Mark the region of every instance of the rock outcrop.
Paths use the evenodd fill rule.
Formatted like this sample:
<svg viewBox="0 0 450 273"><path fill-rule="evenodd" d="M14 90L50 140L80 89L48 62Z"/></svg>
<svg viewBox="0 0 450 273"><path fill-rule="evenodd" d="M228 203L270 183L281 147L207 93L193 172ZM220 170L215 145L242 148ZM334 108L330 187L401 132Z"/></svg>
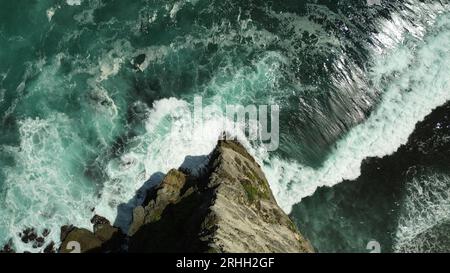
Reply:
<svg viewBox="0 0 450 273"><path fill-rule="evenodd" d="M93 233L83 229L71 228L62 235L61 252L67 251L67 244L72 240L80 243L82 252L114 252L118 251L141 252L297 252L313 252L312 246L298 231L295 225L276 203L264 174L258 164L242 145L235 141L219 141L217 146L210 156L210 162L203 175L199 177L190 176L188 172L180 170L172 170L166 175L161 184L151 189L142 205L135 208L133 212L133 220L126 236L122 236L117 228L113 227L102 218L97 217Z"/></svg>
<svg viewBox="0 0 450 273"><path fill-rule="evenodd" d="M84 229L71 226L63 226L61 229L61 245L59 249L59 253L88 252L122 252L122 246L125 241L125 235L117 228L112 226L108 220L102 217L95 215L91 220L94 226L94 232Z"/></svg>

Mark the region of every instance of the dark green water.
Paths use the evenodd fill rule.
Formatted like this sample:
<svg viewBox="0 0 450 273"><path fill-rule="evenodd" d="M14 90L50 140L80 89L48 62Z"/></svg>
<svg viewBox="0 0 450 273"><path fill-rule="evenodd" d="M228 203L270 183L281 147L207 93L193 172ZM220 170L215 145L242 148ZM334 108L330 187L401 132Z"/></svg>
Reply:
<svg viewBox="0 0 450 273"><path fill-rule="evenodd" d="M449 163L450 157L450 102L443 106L438 108L417 125L407 144L399 148L394 154L381 158L370 158L363 163L361 176L353 181L346 181L332 187L318 189L314 195L303 199L301 203L295 205L292 214L300 228L310 240L314 242L316 249L325 252L370 252L366 245L371 241L378 241L382 252L446 252L450 251L449 234L450 215L449 211L450 175ZM329 243L329 238L333 238L333 244Z"/></svg>
<svg viewBox="0 0 450 273"><path fill-rule="evenodd" d="M279 203L286 211L321 186L333 186L344 180L359 177L361 161L366 157L390 154L405 142L417 122L450 98L448 73L450 66L450 20L448 1L383 1L382 6L368 6L366 1L238 1L174 0L166 1L72 0L14 1L0 0L0 213L0 244L12 239L16 250L40 251L20 240L18 233L27 227L52 230L48 239L58 241L60 225L70 223L84 227L90 227L89 220L94 213L103 215L125 228L130 220L117 212L117 206L128 211L140 201L133 197L142 186L157 183L164 172L182 165L187 155L197 158L196 165L202 165L221 133L226 117L220 114L205 115L203 139L197 140L188 132L194 97L201 96L205 107L214 110L224 109L225 104L276 104L280 106L280 148L274 152L266 152L263 145L248 141L240 133L240 138L262 164ZM339 249L337 240L330 234L329 249ZM358 233L364 241L366 233Z"/></svg>

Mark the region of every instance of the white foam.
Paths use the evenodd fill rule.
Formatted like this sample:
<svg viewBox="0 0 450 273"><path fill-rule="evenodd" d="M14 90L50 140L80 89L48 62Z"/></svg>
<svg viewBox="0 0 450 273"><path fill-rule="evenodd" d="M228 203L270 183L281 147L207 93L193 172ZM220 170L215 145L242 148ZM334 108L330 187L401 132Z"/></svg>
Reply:
<svg viewBox="0 0 450 273"><path fill-rule="evenodd" d="M414 176L412 180L407 182L406 187L406 192L402 201L401 213L398 221L398 225L395 237L393 249L394 252L433 252L448 248L448 246L442 246L437 237L435 242L432 237L441 234L429 234L424 242L417 237L422 236L433 228L450 220L450 176L440 173L435 170L429 170L426 172L420 172Z"/></svg>
<svg viewBox="0 0 450 273"><path fill-rule="evenodd" d="M375 85L384 92L382 99L378 107L364 123L355 127L341 140L337 142L336 146L321 168L316 169L293 162L288 162L276 157L269 159L264 168L278 201L285 211L289 212L294 204L300 202L302 198L313 194L318 187L325 186L332 186L346 179L351 180L356 179L360 174L361 161L368 157L380 157L395 152L400 145L405 144L416 123L421 120L435 108L450 99L450 79L448 73L450 69L450 53L447 46L450 41L450 20L448 15L440 18L426 37L424 41L417 41L412 45L407 43L399 45L393 51L374 57L379 59L372 69ZM387 83L381 80L380 74L391 77Z"/></svg>
<svg viewBox="0 0 450 273"><path fill-rule="evenodd" d="M109 178L103 185L101 200L97 203L94 189L79 176L73 176L62 163L79 161L82 157L62 161L60 156L74 154L85 149L72 130L79 124L62 115L51 116L44 119L27 119L20 122L21 146L7 148L21 166L8 169L7 178L7 210L1 210L8 216L0 219L0 229L6 230L5 234L14 235L24 227L45 225L53 230L50 239L58 242L60 224L69 223L82 227L90 227L90 207L96 206L96 212L112 220L117 216L117 205L131 201L136 192L151 175L159 172L163 173L182 164L186 156L201 156L209 154L227 122L222 115L207 115L204 125L207 133L200 141L189 138L188 130L190 122L187 114L191 101L172 98L167 98L155 102L145 123L145 133L134 137L127 145L122 155L107 162L105 169ZM345 178L350 179L358 177L361 160L368 156L378 156L393 152L400 144L405 142L417 122L435 107L448 99L449 93L448 73L449 69L448 48L448 30L434 36L430 34L426 43L417 43L417 53L410 47L401 45L406 32L402 30L402 36L394 32L395 46L384 36L378 40L387 45L374 53L374 59L380 60L374 64L372 76L375 82L385 93L379 109L374 112L367 122L353 129L337 146L322 168L315 169L278 158L270 158L262 147L251 147L241 134L239 138L260 163L265 160L264 168L278 201L286 211L305 196L312 194L321 185L332 186ZM266 90L277 90L280 65L288 59L274 52L270 52L250 69L223 68L204 89L212 89L212 93L231 102L238 100L271 103L257 91ZM253 25L250 19L242 19L240 30L230 29L224 31L218 26L212 27L204 37L193 37L189 35L170 45L143 49L147 56L144 67L161 61L173 51L188 48L196 48L197 43L215 43L223 47L237 46L245 38L249 38L252 46L262 49L278 41L278 37ZM73 73L89 73L93 78L90 87L96 90L106 81L119 73L124 60L131 60L135 51L128 42L117 41L112 50L105 52L93 66L88 58L79 61ZM32 250L15 236L14 241L19 251ZM386 21L382 33L398 30ZM82 32L76 31L65 36L66 42L78 36ZM397 74L388 86L383 86L384 79L392 74ZM220 108L212 98L208 102L210 108ZM66 1L70 5L81 5L81 0ZM67 139L76 146L68 152ZM420 37L426 32L418 28L416 37ZM409 27L406 23L397 20L397 24ZM106 90L102 89L106 98L111 98ZM113 131L110 120L106 129ZM103 140L102 145L108 145L111 141ZM448 26L447 22L440 20L443 27ZM313 31L317 25L306 26ZM387 53L386 49L395 48L393 52ZM197 162L201 165L203 158L199 157ZM101 118L111 119L107 114ZM170 6L168 11L173 10L174 6ZM101 122L96 118L93 123ZM53 93L58 89L52 87Z"/></svg>
<svg viewBox="0 0 450 273"><path fill-rule="evenodd" d="M81 5L82 1L83 0L66 0L66 3L71 6L80 5Z"/></svg>
<svg viewBox="0 0 450 273"><path fill-rule="evenodd" d="M111 76L117 75L121 67L121 65L124 61L124 59L120 57L111 57L107 59L102 59L99 64L100 69L101 73L98 79L99 82L102 81L106 80Z"/></svg>
<svg viewBox="0 0 450 273"><path fill-rule="evenodd" d="M20 147L2 147L3 151L14 157L15 167L4 167L5 178L4 185L6 192L2 205L2 216L0 222L0 233L7 234L7 240L11 235L16 251L20 252L27 251L40 251L44 247L33 249L31 244L24 244L17 235L26 228L36 228L40 234L47 227L51 232L46 241L59 242L59 233L61 225L72 223L81 227L90 227L90 208L95 206L95 191L90 183L76 175L79 162L79 152L83 146L82 140L73 132L71 120L61 114L57 114L46 119L33 119L29 118L19 122Z"/></svg>
<svg viewBox="0 0 450 273"><path fill-rule="evenodd" d="M178 12L182 7L184 3L185 2L176 2L173 6L171 10L170 11L170 17L171 19L175 19L176 16Z"/></svg>
<svg viewBox="0 0 450 273"><path fill-rule="evenodd" d="M59 6L55 7L51 7L48 9L46 11L47 18L49 22L50 22L54 15L55 15L56 11L59 7Z"/></svg>
<svg viewBox="0 0 450 273"><path fill-rule="evenodd" d="M168 98L155 101L150 109L139 111L147 113L145 121L145 133L135 137L127 143L124 153L119 157L111 159L106 168L108 178L103 185L101 201L96 207L96 212L112 221L117 218L117 206L126 203L129 210L142 200L133 199L137 190L141 188L146 180L152 179L150 184L154 183L172 168L177 168L182 165L194 173L200 169L208 162L206 156L212 151L221 135L225 131L232 132L233 124L226 117L223 111L226 103L235 102L237 98L248 101L255 101L263 98L257 98L257 92L261 89L277 86L278 65L284 61L279 54L271 52L254 64L256 69L237 69L233 71L232 78L224 81L220 78L213 77L206 87L214 90L212 98L203 98L203 123L197 125L193 116L193 98L182 99ZM242 129L236 132L236 136L252 153L256 153L247 140ZM124 219L118 219L117 224L125 230L130 220L126 215ZM157 56L163 57L165 50L161 48ZM260 154L264 153L263 149L257 148ZM221 77L225 74L219 73L217 77ZM149 58L157 62L156 58ZM189 160L185 161L187 155Z"/></svg>
<svg viewBox="0 0 450 273"><path fill-rule="evenodd" d="M143 186L143 182L153 178L152 184L159 181L161 174L167 173L170 169L177 168L182 165L194 174L208 162L208 156L215 146L222 132L231 126L224 116L219 114L220 110L217 106L211 105L206 107L204 115L204 121L201 127L194 127L191 105L186 101L174 98L167 98L155 102L146 121L146 133L135 138L127 144L127 151L121 156L110 161L106 169L109 178L104 184L101 200L95 211L113 221L117 216L117 206L131 201L128 205L128 210L140 203L139 199L133 200L137 190ZM125 230L131 219L126 216L115 223ZM238 132L238 138L250 147L242 132ZM200 136L195 132L204 132Z"/></svg>

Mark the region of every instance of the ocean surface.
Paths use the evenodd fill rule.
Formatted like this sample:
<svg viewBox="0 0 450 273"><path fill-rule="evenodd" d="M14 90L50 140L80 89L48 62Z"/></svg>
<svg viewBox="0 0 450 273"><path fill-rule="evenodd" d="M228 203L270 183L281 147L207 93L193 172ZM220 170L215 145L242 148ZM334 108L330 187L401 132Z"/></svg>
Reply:
<svg viewBox="0 0 450 273"><path fill-rule="evenodd" d="M261 164L279 204L287 213L322 186L331 187L360 176L364 158L390 155L405 143L419 121L450 99L450 1L427 0L381 1L381 5L369 5L367 0L299 0L295 1L237 0L0 0L0 246L10 240L16 250L38 252L44 249L22 241L18 233L32 226L39 232L50 229L47 241L59 242L60 226L68 224L89 228L91 216L98 213L125 229L130 221L128 212L142 200L145 189L159 182L167 171L185 164L194 171L207 161L207 156L213 149L227 119L220 111L227 104L280 105L280 148L269 153L261 143L246 140L244 132L238 132L238 137ZM317 219L307 232L318 251L367 251L365 243L378 236L359 226L348 236L342 236L353 218L354 207L350 205L338 217L306 205L302 213L315 213ZM450 215L449 202L435 202L410 196L418 206L410 205L408 197L395 200L402 209L401 220L382 216L383 211L367 207L363 213L387 221L378 225L392 226L393 241L400 242L420 227L418 220L429 211L441 211L431 226L437 226ZM438 181L435 186L423 187L424 195L450 196L450 176L428 169L419 172L411 181ZM193 138L189 131L195 96L202 96L204 107L210 110L204 117L202 138ZM313 236L325 226L331 229L329 233ZM398 243L388 251L406 251ZM316 202L330 204L332 198L319 198ZM347 203L352 204L354 196L343 194ZM301 221L303 216L293 211L292 217Z"/></svg>

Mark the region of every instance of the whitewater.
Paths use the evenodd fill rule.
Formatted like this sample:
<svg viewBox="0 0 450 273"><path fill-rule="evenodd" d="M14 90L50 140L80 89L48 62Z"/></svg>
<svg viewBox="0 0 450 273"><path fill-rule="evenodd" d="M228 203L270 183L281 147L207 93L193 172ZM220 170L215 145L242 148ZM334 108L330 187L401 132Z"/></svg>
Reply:
<svg viewBox="0 0 450 273"><path fill-rule="evenodd" d="M26 227L51 230L46 241L59 242L60 226L68 224L90 229L93 214L102 215L124 230L128 227L132 209L142 201L148 188L158 183L170 169L182 166L196 173L208 162L208 156L231 121L222 114L226 104L280 105L280 151L270 153L259 143L247 139L243 130L235 135L262 166L278 203L288 214L294 205L323 186L330 186L359 177L361 163L365 158L389 155L405 144L415 125L433 110L450 99L450 7L447 1L396 1L388 6L389 16L382 16L382 7L366 7L363 1L356 2L342 15L345 3L321 7L310 0L298 11L289 6L268 6L257 1L221 3L214 1L132 1L128 4L109 4L99 0L69 0L60 4L43 0L29 8L31 21L43 24L39 34L27 33L26 27L16 26L18 31L0 30L0 58L5 60L0 68L0 105L2 122L0 144L0 245L11 239L16 250L38 252L46 246L34 247L22 241L19 235ZM194 137L191 115L195 96L202 96L205 112L201 138ZM399 227L397 250L401 250L418 231ZM405 210L413 211L424 202L406 199ZM417 220L399 219L400 227L417 226ZM429 190L429 194L447 189L444 182ZM136 70L136 57L143 54L145 59ZM358 24L359 16L367 16L367 22ZM329 24L338 20L338 28L331 30ZM313 19L324 16L324 23ZM15 48L6 45L13 42L18 43ZM29 48L40 48L32 54Z"/></svg>

